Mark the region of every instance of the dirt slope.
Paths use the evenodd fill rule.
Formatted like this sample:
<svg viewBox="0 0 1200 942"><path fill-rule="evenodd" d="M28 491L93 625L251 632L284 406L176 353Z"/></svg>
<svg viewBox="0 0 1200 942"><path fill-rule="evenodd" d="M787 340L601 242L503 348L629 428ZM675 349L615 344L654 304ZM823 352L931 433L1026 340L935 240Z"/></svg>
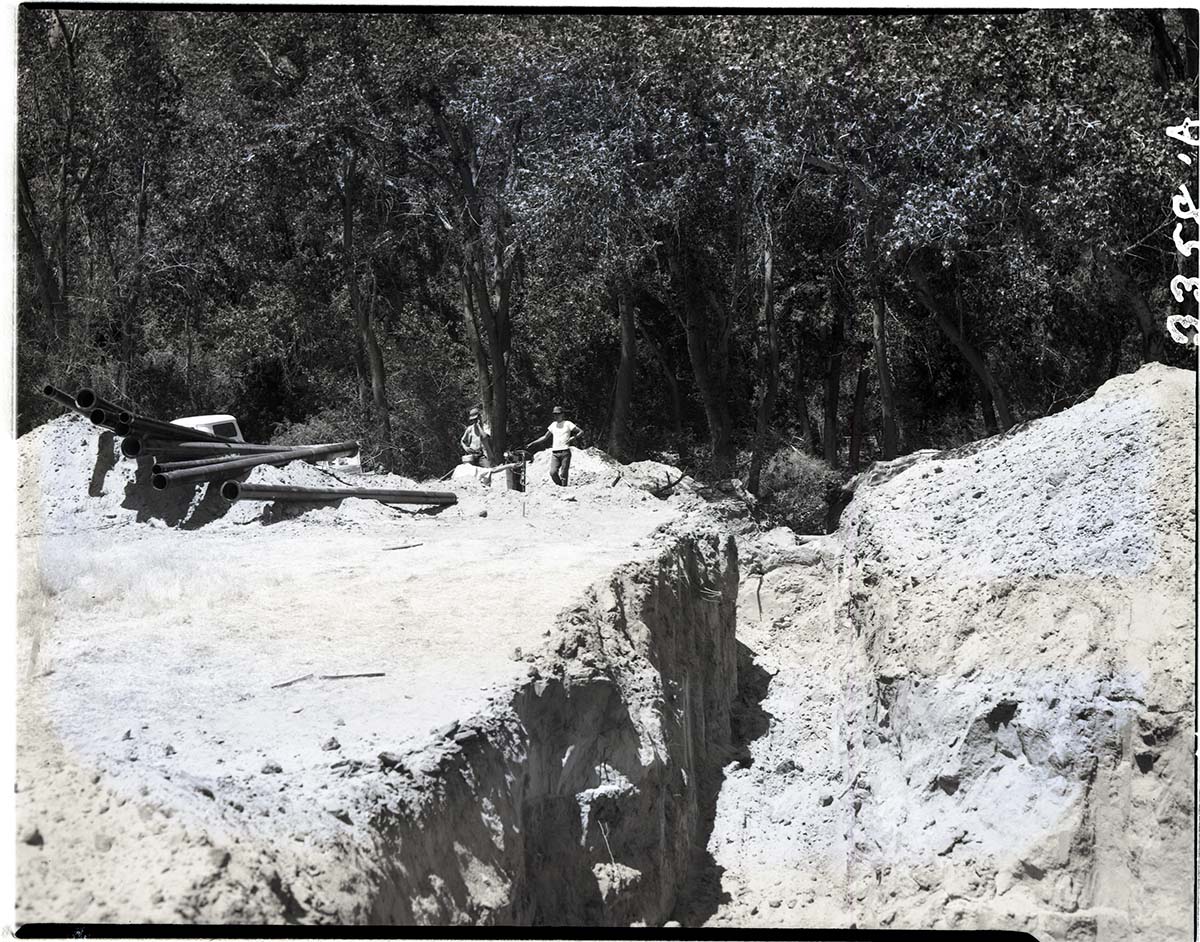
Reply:
<svg viewBox="0 0 1200 942"><path fill-rule="evenodd" d="M744 760L726 768L705 860L677 912L681 920L714 924L1014 928L1048 939L1182 939L1190 937L1192 903L1195 464L1194 374L1155 365L1109 382L1089 402L973 447L880 468L861 485L837 534L806 547L766 553L765 576L747 575L739 599L739 637L770 677Z"/></svg>

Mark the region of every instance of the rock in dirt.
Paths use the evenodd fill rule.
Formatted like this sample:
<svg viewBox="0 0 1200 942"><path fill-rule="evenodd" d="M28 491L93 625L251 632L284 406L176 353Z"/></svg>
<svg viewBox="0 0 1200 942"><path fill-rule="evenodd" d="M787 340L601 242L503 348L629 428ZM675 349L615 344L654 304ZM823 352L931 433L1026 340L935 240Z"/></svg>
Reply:
<svg viewBox="0 0 1200 942"><path fill-rule="evenodd" d="M262 766L261 771L262 774L277 774L282 772L283 770L279 763L272 761L268 761Z"/></svg>

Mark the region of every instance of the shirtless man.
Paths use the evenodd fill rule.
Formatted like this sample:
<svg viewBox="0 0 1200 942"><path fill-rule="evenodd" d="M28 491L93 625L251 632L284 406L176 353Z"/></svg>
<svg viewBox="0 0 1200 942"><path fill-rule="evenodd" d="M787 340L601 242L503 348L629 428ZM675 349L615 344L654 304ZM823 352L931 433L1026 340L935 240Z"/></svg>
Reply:
<svg viewBox="0 0 1200 942"><path fill-rule="evenodd" d="M487 456L490 435L488 429L481 419L481 410L477 407L470 409L469 418L470 423L466 428L460 441L460 446L464 454L472 458L471 464L487 467L489 463Z"/></svg>

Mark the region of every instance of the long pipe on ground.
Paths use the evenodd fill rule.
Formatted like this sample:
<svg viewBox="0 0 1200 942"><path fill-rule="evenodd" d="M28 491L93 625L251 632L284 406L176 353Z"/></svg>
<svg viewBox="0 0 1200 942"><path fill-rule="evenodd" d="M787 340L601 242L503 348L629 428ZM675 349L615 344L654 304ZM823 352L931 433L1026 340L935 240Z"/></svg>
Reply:
<svg viewBox="0 0 1200 942"><path fill-rule="evenodd" d="M76 405L75 398L66 392L50 384L46 384L42 390L42 394L78 414L88 415L88 410L83 409Z"/></svg>
<svg viewBox="0 0 1200 942"><path fill-rule="evenodd" d="M278 453L305 446L278 446L233 442L196 442L129 435L122 441L122 453L127 457L134 458L145 454L168 455L172 458L206 458L268 453Z"/></svg>
<svg viewBox="0 0 1200 942"><path fill-rule="evenodd" d="M119 414L119 419L127 424L132 432L145 437L167 438L182 441L227 444L235 440L213 435L207 432L168 422L164 422L124 411Z"/></svg>
<svg viewBox="0 0 1200 942"><path fill-rule="evenodd" d="M205 457L187 460L178 460L162 462L156 462L153 466L153 474L164 473L196 467L221 466L238 459L242 456L234 455L222 455L218 454L211 457ZM283 453L285 449L278 449L279 453Z"/></svg>
<svg viewBox="0 0 1200 942"><path fill-rule="evenodd" d="M355 455L358 451L358 444L355 440L326 445L302 447L283 452L253 455L221 463L219 471L234 472L262 465L283 465L295 460L313 460ZM210 466L153 474L151 481L153 487L160 490L175 484L194 483L211 479L215 469Z"/></svg>
<svg viewBox="0 0 1200 942"><path fill-rule="evenodd" d="M232 503L241 500L268 501L333 501L349 498L369 499L384 503L400 504L452 505L457 503L457 496L452 492L347 487L343 488L245 484L235 481L226 481L221 488L221 496Z"/></svg>

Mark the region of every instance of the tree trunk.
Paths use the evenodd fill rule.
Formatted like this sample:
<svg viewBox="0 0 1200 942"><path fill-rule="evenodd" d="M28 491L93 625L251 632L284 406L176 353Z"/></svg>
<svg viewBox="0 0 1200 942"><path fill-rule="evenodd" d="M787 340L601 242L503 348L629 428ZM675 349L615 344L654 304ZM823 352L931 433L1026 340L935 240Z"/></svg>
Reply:
<svg viewBox="0 0 1200 942"><path fill-rule="evenodd" d="M993 398L989 389L982 381L977 379L977 383L980 399L980 405L986 432L989 436L996 434L999 429Z"/></svg>
<svg viewBox="0 0 1200 942"><path fill-rule="evenodd" d="M990 394L993 401L1002 431L1011 428L1013 421L1005 395L981 356L967 340L935 296L923 267L915 259L910 262L909 268L919 301L934 317L942 331L955 346Z"/></svg>
<svg viewBox="0 0 1200 942"><path fill-rule="evenodd" d="M24 241L34 273L43 310L51 329L57 334L60 322L66 317L65 302L59 292L57 279L53 275L42 238L39 218L23 165L18 163L18 214L19 232Z"/></svg>
<svg viewBox="0 0 1200 942"><path fill-rule="evenodd" d="M828 339L829 349L825 379L824 412L824 458L831 468L838 467L838 418L846 307L846 300L841 286L838 282L836 273L831 273L830 298L834 316Z"/></svg>
<svg viewBox="0 0 1200 942"><path fill-rule="evenodd" d="M1150 25L1152 38L1151 51L1152 74L1162 89L1166 90L1174 78L1183 78L1185 74L1184 61L1167 31L1162 13L1157 11L1142 11ZM1189 11L1183 11L1185 22Z"/></svg>
<svg viewBox="0 0 1200 942"><path fill-rule="evenodd" d="M651 352L654 359L661 369L668 396L671 412L671 426L674 446L679 454L681 465L685 459L685 441L682 418L682 398L677 379L663 352L646 331L644 325L639 325L642 338Z"/></svg>
<svg viewBox="0 0 1200 942"><path fill-rule="evenodd" d="M361 346L365 351L371 385L373 405L381 441L380 465L387 471L395 470L389 407L386 394L386 376L381 349L371 319L371 313L364 305L360 294L356 270L356 252L354 240L354 190L357 155L352 148L343 166L342 194L343 198L343 240L344 268L351 308L355 321Z"/></svg>
<svg viewBox="0 0 1200 942"><path fill-rule="evenodd" d="M876 283L874 294L873 328L875 361L879 384L882 427L882 446L884 460L894 459L898 452L898 439L895 409L894 393L887 354L885 309L885 303L881 287Z"/></svg>
<svg viewBox="0 0 1200 942"><path fill-rule="evenodd" d="M629 440L629 417L634 379L637 362L637 327L631 286L627 279L623 277L618 280L615 289L616 303L620 326L621 343L620 358L615 385L612 418L609 437L609 452L616 459L623 462L631 460L631 452Z"/></svg>
<svg viewBox="0 0 1200 942"><path fill-rule="evenodd" d="M1163 352L1163 332L1158 329L1157 320L1128 269L1110 254L1105 253L1101 260L1104 269L1120 296L1125 299L1134 314L1143 338L1141 354L1142 363L1162 360Z"/></svg>
<svg viewBox="0 0 1200 942"><path fill-rule="evenodd" d="M358 404L360 412L364 417L369 414L370 402L368 375L368 370L364 345L362 336L360 332L355 336L354 349L354 359Z"/></svg>
<svg viewBox="0 0 1200 942"><path fill-rule="evenodd" d="M123 398L128 398L129 392L128 386L135 358L135 330L140 321L140 306L144 283L144 277L149 200L148 195L147 161L143 156L138 189L134 253L132 264L131 290L124 306L121 334L121 355L118 388Z"/></svg>
<svg viewBox="0 0 1200 942"><path fill-rule="evenodd" d="M763 375L759 379L760 388L756 419L755 436L750 465L747 488L752 494L759 495L761 471L764 460L768 434L778 392L779 360L779 341L775 313L773 285L773 242L769 216L764 221L762 320L765 332L766 355L759 357Z"/></svg>
<svg viewBox="0 0 1200 942"><path fill-rule="evenodd" d="M449 150L454 173L451 183L457 188L459 234L462 252L462 269L467 290L465 300L469 305L467 327L480 376L484 416L490 428L493 460L503 455L507 448L508 391L507 386L508 356L511 346L511 285L518 257L509 232L509 215L503 204L503 192L510 168L516 160L516 139L499 174L497 203L491 235L490 272L485 246L489 237L484 228L484 203L477 186L480 175L479 157L474 134L466 125L452 126L442 111L439 99L432 93L426 99L439 133Z"/></svg>
<svg viewBox="0 0 1200 942"><path fill-rule="evenodd" d="M670 254L670 265L676 290L681 299L682 312L676 309L676 316L683 325L693 375L705 413L710 435L713 472L718 477L725 477L731 474L734 466L734 454L727 398L721 384L714 378L707 344L709 329L718 334L723 331L725 324L708 325L706 316L710 311L719 314L718 306L710 291L703 300L694 296L694 292L689 290L692 282L684 277L681 261L676 250Z"/></svg>
<svg viewBox="0 0 1200 942"><path fill-rule="evenodd" d="M819 435L815 425L811 420L808 409L808 392L799 350L797 350L795 361L797 412L801 435L812 455L818 458L821 454L821 444Z"/></svg>
<svg viewBox="0 0 1200 942"><path fill-rule="evenodd" d="M849 453L849 470L853 473L858 471L860 462L863 431L864 408L869 384L869 371L865 358L858 367L851 422Z"/></svg>
<svg viewBox="0 0 1200 942"><path fill-rule="evenodd" d="M1193 8L1180 10L1185 32L1184 48L1185 78L1190 82L1194 82L1200 74L1200 12Z"/></svg>

